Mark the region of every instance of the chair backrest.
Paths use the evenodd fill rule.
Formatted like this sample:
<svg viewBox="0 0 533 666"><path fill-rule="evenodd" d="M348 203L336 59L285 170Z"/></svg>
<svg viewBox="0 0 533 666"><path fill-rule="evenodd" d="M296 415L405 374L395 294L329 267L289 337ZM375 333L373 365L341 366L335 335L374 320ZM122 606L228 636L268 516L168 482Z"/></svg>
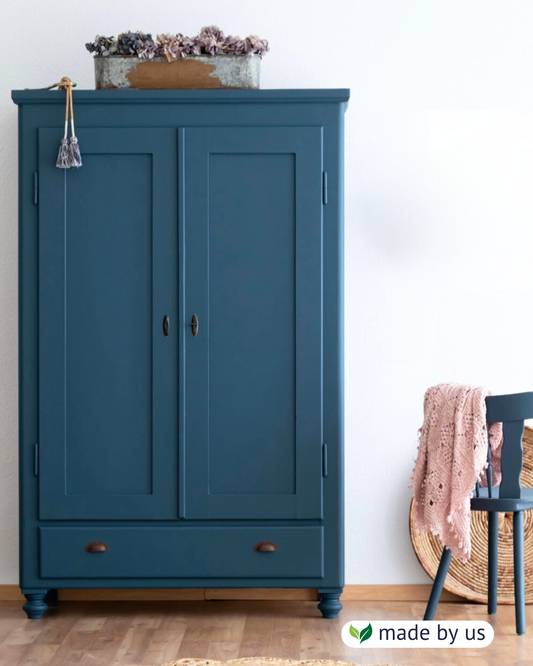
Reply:
<svg viewBox="0 0 533 666"><path fill-rule="evenodd" d="M533 392L493 396L486 397L487 419L487 424L501 422L503 426L503 445L501 453L501 467L502 477L499 494L500 498L517 499L521 498L521 488L520 479L523 463L523 451L522 442L525 419L533 418ZM490 446L488 459L490 465Z"/></svg>

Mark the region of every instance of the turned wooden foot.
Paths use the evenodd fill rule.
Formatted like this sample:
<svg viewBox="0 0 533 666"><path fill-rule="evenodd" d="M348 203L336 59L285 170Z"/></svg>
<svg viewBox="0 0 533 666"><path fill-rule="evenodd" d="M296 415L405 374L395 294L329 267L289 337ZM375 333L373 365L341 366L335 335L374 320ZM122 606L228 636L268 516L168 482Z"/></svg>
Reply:
<svg viewBox="0 0 533 666"><path fill-rule="evenodd" d="M320 596L320 600L318 607L324 618L329 619L333 619L337 617L342 607L339 599L342 592L342 588L337 591L324 591L318 590Z"/></svg>
<svg viewBox="0 0 533 666"><path fill-rule="evenodd" d="M27 600L23 607L23 609L26 613L29 619L41 619L48 607L44 600L47 590L29 593L23 593Z"/></svg>

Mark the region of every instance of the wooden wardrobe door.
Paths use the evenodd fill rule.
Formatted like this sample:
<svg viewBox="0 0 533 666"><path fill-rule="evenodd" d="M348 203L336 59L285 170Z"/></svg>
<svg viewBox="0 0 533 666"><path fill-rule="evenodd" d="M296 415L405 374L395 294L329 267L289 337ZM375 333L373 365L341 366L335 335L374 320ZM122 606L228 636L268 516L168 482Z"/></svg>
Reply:
<svg viewBox="0 0 533 666"><path fill-rule="evenodd" d="M183 292L181 316L185 333L182 370L182 439L184 458L181 479L181 515L187 519L319 519L322 515L322 129L318 127L204 127L183 129L180 160L183 203L181 207L182 261L181 288ZM196 337L190 322L194 314L199 322Z"/></svg>
<svg viewBox="0 0 533 666"><path fill-rule="evenodd" d="M83 165L80 169L59 170L55 166L59 136L57 129L41 128L39 134L39 445L40 519L170 519L178 516L177 488L177 130L134 128L108 128L78 129ZM170 335L165 338L162 325L164 314L169 315Z"/></svg>

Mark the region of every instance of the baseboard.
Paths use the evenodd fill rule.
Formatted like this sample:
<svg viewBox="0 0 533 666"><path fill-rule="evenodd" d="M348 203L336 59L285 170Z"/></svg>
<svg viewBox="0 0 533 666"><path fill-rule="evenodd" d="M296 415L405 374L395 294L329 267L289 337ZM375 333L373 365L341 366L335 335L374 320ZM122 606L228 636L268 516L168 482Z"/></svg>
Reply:
<svg viewBox="0 0 533 666"><path fill-rule="evenodd" d="M17 585L4 584L6 585L0 585L0 601L26 601L20 590L20 587Z"/></svg>
<svg viewBox="0 0 533 666"><path fill-rule="evenodd" d="M348 601L428 601L431 590L431 584L408 584L404 585L346 585L341 600ZM445 590L443 590L440 601L464 602L464 599Z"/></svg>
<svg viewBox="0 0 533 666"><path fill-rule="evenodd" d="M59 590L58 599L64 601L155 601L160 600L175 601L222 600L275 600L314 601L318 599L316 589L283 589L208 588L204 589L69 589ZM346 601L426 601L429 597L431 585L346 585L341 600ZM18 585L0 585L0 601L24 601ZM465 600L444 590L440 601L464 602Z"/></svg>

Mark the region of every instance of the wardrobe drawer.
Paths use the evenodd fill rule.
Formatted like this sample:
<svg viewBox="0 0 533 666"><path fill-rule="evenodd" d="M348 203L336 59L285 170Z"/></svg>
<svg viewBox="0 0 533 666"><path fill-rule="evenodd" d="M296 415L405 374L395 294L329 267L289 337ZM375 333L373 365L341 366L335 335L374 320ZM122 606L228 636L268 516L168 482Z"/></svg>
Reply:
<svg viewBox="0 0 533 666"><path fill-rule="evenodd" d="M123 578L323 578L323 527L104 527L92 526L88 527L40 527L40 578L74 578L78 579ZM258 552L253 547L264 541L274 543L278 550ZM86 547L93 542L103 542L108 549L101 552L87 552Z"/></svg>

